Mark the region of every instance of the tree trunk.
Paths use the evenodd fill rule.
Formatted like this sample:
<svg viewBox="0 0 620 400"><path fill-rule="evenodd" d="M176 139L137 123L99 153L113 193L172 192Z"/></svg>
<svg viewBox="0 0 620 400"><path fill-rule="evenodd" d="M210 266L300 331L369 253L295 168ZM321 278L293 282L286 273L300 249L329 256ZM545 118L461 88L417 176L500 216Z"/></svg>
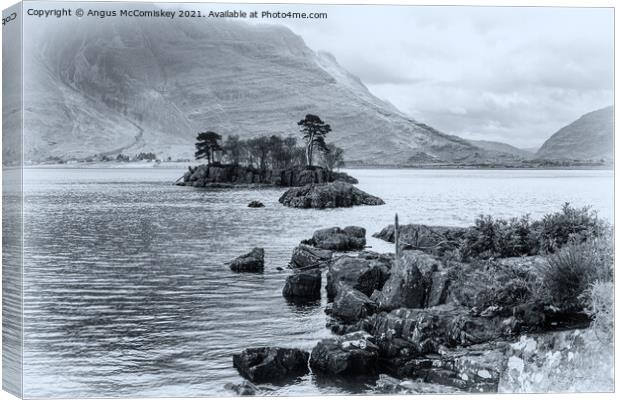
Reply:
<svg viewBox="0 0 620 400"><path fill-rule="evenodd" d="M314 134L311 134L307 145L306 150L307 163L308 167L312 167L313 161L313 152L314 138Z"/></svg>

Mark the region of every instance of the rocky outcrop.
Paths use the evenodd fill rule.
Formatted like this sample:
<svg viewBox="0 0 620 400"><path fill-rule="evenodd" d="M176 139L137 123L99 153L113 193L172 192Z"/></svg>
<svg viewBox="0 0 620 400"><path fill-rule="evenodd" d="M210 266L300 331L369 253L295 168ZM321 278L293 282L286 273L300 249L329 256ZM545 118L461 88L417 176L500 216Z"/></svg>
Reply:
<svg viewBox="0 0 620 400"><path fill-rule="evenodd" d="M251 201L248 205L249 208L261 208L265 207L263 203L259 201Z"/></svg>
<svg viewBox="0 0 620 400"><path fill-rule="evenodd" d="M421 380L428 383L439 384L457 388L469 392L497 392L500 376L506 365L506 350L509 343L502 341L495 341L461 348L442 348L438 354L433 354L411 360L400 366L396 372L397 376Z"/></svg>
<svg viewBox="0 0 620 400"><path fill-rule="evenodd" d="M294 167L280 172L280 176L279 181L275 181L274 183L280 186L289 187L298 187L310 184L320 184L334 181L334 178L331 172L323 168L317 167L310 168L302 167Z"/></svg>
<svg viewBox="0 0 620 400"><path fill-rule="evenodd" d="M287 277L282 293L284 297L292 299L298 299L315 300L321 298L321 271L318 269L302 270L295 271L295 273Z"/></svg>
<svg viewBox="0 0 620 400"><path fill-rule="evenodd" d="M298 349L294 349L275 347L261 347L259 348L249 348L244 350L240 353L233 355L233 365L243 377L254 383L280 383L296 377L304 375L309 372L308 365L309 353Z"/></svg>
<svg viewBox="0 0 620 400"><path fill-rule="evenodd" d="M189 170L184 175L182 180L176 184L183 186L204 187L220 184L229 184L242 185L259 184L268 185L272 184L274 178L272 170L260 170L252 167L248 167L237 165L226 165L218 164L208 165L204 164L196 167L189 167Z"/></svg>
<svg viewBox="0 0 620 400"><path fill-rule="evenodd" d="M431 226L416 224L409 224L399 226L399 241L402 249L417 249L433 255L441 256L447 252L458 248L460 240L462 239L467 231L467 228L455 227ZM394 229L394 225L389 225L377 233L373 234L374 237L390 242L394 243L395 239Z"/></svg>
<svg viewBox="0 0 620 400"><path fill-rule="evenodd" d="M382 312L368 318L372 325L371 332L375 337L391 341L395 339L405 339L413 344L414 355L418 356L431 353L436 353L443 347L467 346L492 341L513 334L511 327L511 319L498 317L490 318L470 315L466 309L449 305L445 305L426 309L418 309L402 308L389 312Z"/></svg>
<svg viewBox="0 0 620 400"><path fill-rule="evenodd" d="M317 209L329 208L350 207L358 205L380 205L384 204L383 200L358 189L351 184L343 182L334 182L325 184L312 184L297 188L292 188L288 190L280 197L279 202L286 206L296 208L319 208Z"/></svg>
<svg viewBox="0 0 620 400"><path fill-rule="evenodd" d="M336 338L322 339L315 347L312 351L310 358L310 365L314 373L327 373L332 375L347 376L371 375L376 373L378 368L378 357L379 353L378 348L372 341L372 336L365 332L361 331L352 333Z"/></svg>
<svg viewBox="0 0 620 400"><path fill-rule="evenodd" d="M537 393L560 392L568 393L583 392L614 392L614 355L612 350L612 344L600 340L593 329L578 329L523 336L516 342L510 345L506 356L507 360L505 369L501 374L498 391L502 393Z"/></svg>
<svg viewBox="0 0 620 400"><path fill-rule="evenodd" d="M260 272L264 270L264 249L260 248L254 248L248 253L240 256L231 261L229 264L230 269L236 272Z"/></svg>
<svg viewBox="0 0 620 400"><path fill-rule="evenodd" d="M224 184L239 185L269 185L287 187L299 187L311 184L320 184L338 181L357 183L356 179L344 173L336 173L320 167L295 167L274 170L249 167L233 164L216 164L208 165L205 164L189 168L177 185L199 187L218 187Z"/></svg>
<svg viewBox="0 0 620 400"><path fill-rule="evenodd" d="M377 307L376 303L363 293L348 286L341 285L335 298L331 310L331 316L336 318L346 323L354 323L373 314L377 311Z"/></svg>
<svg viewBox="0 0 620 400"><path fill-rule="evenodd" d="M348 226L343 229L336 227L318 230L314 232L313 236L311 239L304 241L304 243L322 249L337 251L344 251L363 250L366 244L366 232L364 228L355 226Z"/></svg>
<svg viewBox="0 0 620 400"><path fill-rule="evenodd" d="M327 266L332 258L333 253L332 251L319 249L307 245L301 244L293 250L292 259L291 257L290 267L294 269L319 268Z"/></svg>
<svg viewBox="0 0 620 400"><path fill-rule="evenodd" d="M374 260L369 252L356 257L350 256L342 256L337 259L330 265L326 276L327 280L326 290L327 290L328 299L334 299L338 293L339 287L343 286L347 286L360 291L367 296L371 296L373 291L382 289L390 274L391 263L389 259L381 258L377 254Z"/></svg>

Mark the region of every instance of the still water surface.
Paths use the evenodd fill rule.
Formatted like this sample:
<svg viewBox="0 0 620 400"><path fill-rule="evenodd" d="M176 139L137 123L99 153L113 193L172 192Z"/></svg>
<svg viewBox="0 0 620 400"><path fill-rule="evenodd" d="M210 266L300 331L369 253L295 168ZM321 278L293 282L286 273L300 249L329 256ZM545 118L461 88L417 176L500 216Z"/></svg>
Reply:
<svg viewBox="0 0 620 400"><path fill-rule="evenodd" d="M396 211L402 222L468 226L480 213L509 217L530 213L534 218L556 210L566 201L576 205L592 205L604 218L613 219L613 175L611 171L469 170L358 170L348 171L360 180L359 188L386 200L384 206L329 210L301 210L284 208L277 201L283 189L232 189L202 190L171 185L185 171L165 169L29 169L24 172L25 198L25 359L24 384L26 397L208 396L213 395L229 396L223 384L242 380L232 366L232 354L250 346L278 345L311 349L319 339L330 336L322 308L326 301L304 307L287 303L280 294L287 272L276 268L285 267L295 246L318 228L355 225L366 227L369 244L377 251L390 251L392 246L369 236L392 222ZM374 391L372 385L352 387L334 382L322 382L309 375L286 387L273 387L274 394L293 395ZM231 272L224 263L256 246L266 248L266 268L264 274L240 274ZM267 206L262 209L249 209L246 204L258 199Z"/></svg>

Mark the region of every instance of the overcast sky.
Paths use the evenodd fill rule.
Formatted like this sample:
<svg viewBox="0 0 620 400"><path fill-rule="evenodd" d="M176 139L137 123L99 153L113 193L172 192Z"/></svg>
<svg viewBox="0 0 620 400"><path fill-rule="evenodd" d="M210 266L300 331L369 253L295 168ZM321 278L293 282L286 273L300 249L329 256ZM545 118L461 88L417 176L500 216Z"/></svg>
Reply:
<svg viewBox="0 0 620 400"><path fill-rule="evenodd" d="M327 20L299 20L282 22L304 38L309 47L315 50L325 50L334 54L341 65L359 77L375 95L392 103L418 120L445 132L471 139L499 140L521 147L538 147L558 129L586 113L613 103L613 13L611 9L543 8L381 6L298 6L297 10L327 11L329 16ZM296 11L294 6L283 6L279 9Z"/></svg>

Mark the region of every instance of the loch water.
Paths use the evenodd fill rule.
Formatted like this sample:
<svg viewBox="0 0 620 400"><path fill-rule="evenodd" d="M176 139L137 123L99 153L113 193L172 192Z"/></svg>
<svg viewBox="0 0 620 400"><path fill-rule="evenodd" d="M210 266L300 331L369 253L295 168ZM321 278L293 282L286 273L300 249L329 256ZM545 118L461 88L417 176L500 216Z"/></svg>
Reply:
<svg viewBox="0 0 620 400"><path fill-rule="evenodd" d="M277 202L284 189L197 189L172 185L184 170L151 168L135 169L53 169L33 168L24 170L24 366L25 397L229 396L223 385L242 381L232 364L232 354L253 346L288 346L311 350L318 340L332 335L325 327L324 300L312 304L298 305L287 302L281 295L287 265L294 247L317 229L335 226L359 225L367 229L368 245L380 252L391 251L393 246L370 236L392 222L396 211L402 223L467 226L481 213L506 218L528 214L535 218L557 210L567 201L576 206L591 205L604 218L613 220L613 172L594 170L347 170L360 181L358 187L385 200L386 205L327 210L288 209ZM310 374L288 385L267 387L275 394L298 395L375 392L374 382L350 383L322 380ZM254 247L265 247L266 266L264 273L232 273L224 263ZM263 201L265 208L253 209L246 207L251 200Z"/></svg>

